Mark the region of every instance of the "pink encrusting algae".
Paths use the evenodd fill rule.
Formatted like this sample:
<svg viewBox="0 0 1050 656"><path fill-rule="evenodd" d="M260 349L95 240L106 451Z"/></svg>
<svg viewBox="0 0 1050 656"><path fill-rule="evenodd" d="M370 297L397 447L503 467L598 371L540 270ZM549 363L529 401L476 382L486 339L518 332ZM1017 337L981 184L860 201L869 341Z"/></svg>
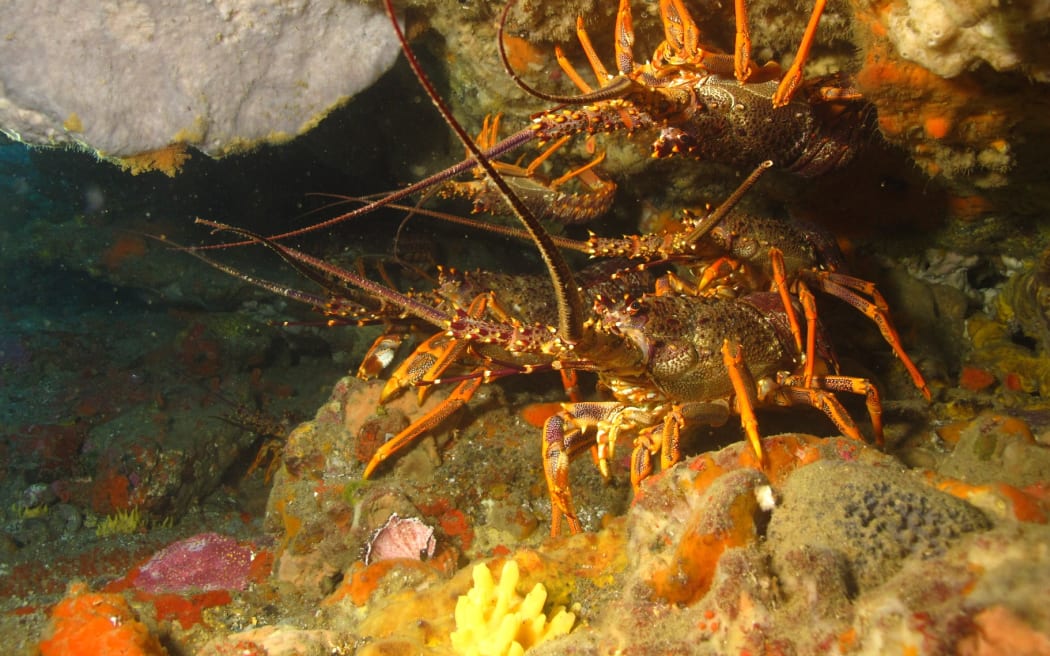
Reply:
<svg viewBox="0 0 1050 656"><path fill-rule="evenodd" d="M134 586L146 592L180 592L192 590L245 590L248 585L250 568L254 555L250 547L240 544L233 538L215 533L203 533L171 544L158 552L141 567L134 581Z"/></svg>

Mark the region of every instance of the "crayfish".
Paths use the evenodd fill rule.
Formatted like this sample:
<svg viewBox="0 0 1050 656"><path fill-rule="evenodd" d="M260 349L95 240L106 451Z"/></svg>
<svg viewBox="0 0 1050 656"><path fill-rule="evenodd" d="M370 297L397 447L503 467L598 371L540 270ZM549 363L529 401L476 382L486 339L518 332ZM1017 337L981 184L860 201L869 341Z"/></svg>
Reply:
<svg viewBox="0 0 1050 656"><path fill-rule="evenodd" d="M876 442L882 442L881 403L875 386L866 379L841 375L806 282L836 294L834 283L855 290L843 277L824 273L825 260L767 243L761 256L777 274L771 284L757 283L732 295L705 294L706 285L686 286L668 274L655 281L640 274L667 261L686 259L699 268L708 260L696 244L716 243L731 207L756 176L718 210L687 225L685 247L676 252L656 250L646 253L640 269L615 259L603 263L595 283L582 291L580 277L560 252L570 241L551 236L505 174L508 170L489 161L507 143L525 143L520 133L483 151L456 121L421 70L396 21L392 21L410 64L430 98L470 153L467 164L484 170L486 184L522 225L519 233L539 250L546 272L533 303L522 309L500 300L489 282L474 290L461 278L445 303L432 303L281 243L279 239L302 231L267 237L212 221L200 222L271 249L328 291L324 296L306 294L244 276L246 280L309 303L330 314L343 317L358 308L375 318L429 324L437 331L413 357L391 389L422 383L437 384L450 363L470 363L473 369L441 405L383 446L364 470L368 477L386 460L469 401L482 382L501 376L549 369L569 375L578 371L592 371L613 400L587 401L575 396L543 425L542 461L552 505L552 534L558 534L563 516L572 532L580 531L567 476L572 458L592 449L605 475L620 433L634 434L629 474L635 488L652 473L655 458L666 468L681 459L680 432L690 424L718 425L737 414L759 467L766 464L755 409L764 405L806 405L822 411L843 434L862 441L861 432L834 394L841 391L864 396ZM757 94L744 65L744 83L719 78L706 67L719 58L703 58L690 31L695 29L677 0L660 3L668 36L651 65L636 67L631 56L619 56L621 74L597 91L601 103L584 108L575 128L554 112L540 116L529 134L544 139L560 136L543 130L629 129L661 124L671 151L690 152L690 138L699 144L700 113L731 115L741 103L745 113L782 128L789 123L772 117L777 111L803 115L797 126L805 136L789 145L778 136L733 154L729 162L744 163L775 145L780 166L810 175L848 159L852 128L844 132L815 130L813 103L792 99L792 83L781 97L770 88ZM621 2L617 44L631 41L628 3ZM710 90L729 95L729 106L698 105ZM758 264L728 241L723 246L726 256ZM880 296L873 299L875 321L888 324ZM734 138L728 135L715 150L729 148ZM389 205L405 195L398 193L380 202ZM373 203L350 214L362 213L377 205ZM786 275L785 253L792 264Z"/></svg>
<svg viewBox="0 0 1050 656"><path fill-rule="evenodd" d="M817 1L793 65L782 75L776 63L757 68L750 61L750 38L744 1L736 2L737 39L733 56L711 52L699 44L699 29L680 0L660 0L660 12L666 37L657 47L650 61L642 66L634 60L630 0L620 0L615 29L617 75L610 75L597 57L580 18L577 22L577 33L600 86L593 90L558 51L559 64L584 93L576 97L555 96L533 89L513 73L500 42L504 65L521 88L540 98L577 107L536 114L531 127L541 140L553 140L569 134L659 129L651 150L654 157L682 155L751 169L766 159L783 169L808 177L822 174L848 163L867 128L868 109L845 75L837 74L803 81L801 70L808 54L825 1Z"/></svg>
<svg viewBox="0 0 1050 656"><path fill-rule="evenodd" d="M486 125L476 147L468 149L468 157L457 164L325 221L269 236L273 240L281 240L330 227L396 203L412 195L443 185L453 194L465 193L475 199L477 208L514 211L497 199L503 194L492 185L488 169L496 166L509 175L508 185L530 209L566 224L591 220L607 210L616 186L593 170L601 156L572 173L550 181L538 175L534 167L517 168L494 161L535 140L554 143L538 162L573 135L618 132L659 131L651 147L654 158L681 155L749 169L768 159L779 168L804 177L818 176L847 164L871 130L872 111L844 73L804 80L802 72L826 0L817 0L792 66L783 74L774 62L757 68L752 62L745 2L735 1L737 39L733 55L714 52L699 43L699 30L680 0L659 0L665 35L648 64L638 65L631 50L634 40L629 0L620 0L615 29L617 75L610 75L597 56L580 19L577 32L599 84L596 90L586 83L558 50L559 64L584 93L574 96L551 95L530 87L512 70L503 42L503 28L511 3L506 6L499 24L499 51L505 67L517 84L534 97L558 103L558 107L535 114L532 123L496 143L496 126ZM566 194L558 186L576 176L586 189L583 193ZM475 183L452 183L456 176L475 169ZM214 247L250 244L246 241ZM461 139L470 139L460 128Z"/></svg>

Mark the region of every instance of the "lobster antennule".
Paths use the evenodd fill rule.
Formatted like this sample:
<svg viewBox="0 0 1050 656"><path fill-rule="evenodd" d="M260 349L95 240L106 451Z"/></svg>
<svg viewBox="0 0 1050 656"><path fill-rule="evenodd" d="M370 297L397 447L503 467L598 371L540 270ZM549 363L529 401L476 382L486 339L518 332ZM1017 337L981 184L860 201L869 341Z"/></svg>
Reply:
<svg viewBox="0 0 1050 656"><path fill-rule="evenodd" d="M415 75L446 122L477 162L484 170L523 225L537 247L549 273L554 289L558 312L558 334L571 344L583 338L583 320L584 312L582 296L571 271L567 263L537 218L505 182L485 155L452 115L451 111L433 87L413 53L396 18L392 0L384 0L385 7L406 58Z"/></svg>

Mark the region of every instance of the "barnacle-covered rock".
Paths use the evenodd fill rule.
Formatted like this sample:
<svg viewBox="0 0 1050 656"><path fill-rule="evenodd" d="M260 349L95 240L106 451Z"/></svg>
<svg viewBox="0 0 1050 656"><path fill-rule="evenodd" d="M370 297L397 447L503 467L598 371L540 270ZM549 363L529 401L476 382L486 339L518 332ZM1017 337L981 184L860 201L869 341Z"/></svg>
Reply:
<svg viewBox="0 0 1050 656"><path fill-rule="evenodd" d="M788 480L783 489L784 504L774 512L769 525L768 539L774 550L774 561L785 567L787 555L802 546L830 550L844 555L857 586L862 590L871 590L897 570L903 562L913 558L926 558L942 554L965 534L988 529L992 525L981 511L967 503L933 488L900 469L845 462L821 461L800 469Z"/></svg>

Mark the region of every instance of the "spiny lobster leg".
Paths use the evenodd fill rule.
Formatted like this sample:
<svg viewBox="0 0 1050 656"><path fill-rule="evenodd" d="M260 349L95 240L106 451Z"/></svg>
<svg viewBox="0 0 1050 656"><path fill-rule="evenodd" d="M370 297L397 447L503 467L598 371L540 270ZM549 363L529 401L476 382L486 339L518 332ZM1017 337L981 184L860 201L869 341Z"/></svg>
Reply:
<svg viewBox="0 0 1050 656"><path fill-rule="evenodd" d="M616 19L614 44L617 66L621 75L627 76L634 72L635 66L633 55L634 34L633 29L633 23L630 8L630 0L620 0Z"/></svg>
<svg viewBox="0 0 1050 656"><path fill-rule="evenodd" d="M865 441L855 423L832 392L842 392L863 395L871 422L871 429L875 437L875 444L881 446L886 443L882 425L882 402L879 397L878 389L868 379L849 376L815 376L808 387L799 376L787 375L779 378L778 382L780 386L773 395L773 401L779 405L807 405L823 412L835 425L842 434L859 442Z"/></svg>
<svg viewBox="0 0 1050 656"><path fill-rule="evenodd" d="M473 377L462 381L442 403L419 419L414 422L400 433L380 446L369 462L362 475L363 480L369 478L376 468L392 455L405 447L421 435L434 428L469 402L477 390L484 381L484 377Z"/></svg>
<svg viewBox="0 0 1050 656"><path fill-rule="evenodd" d="M564 224L572 224L588 222L606 213L612 205L617 185L611 181L601 177L592 170L604 160L604 153L598 155L589 162L553 180L549 180L539 173L539 167L571 138L568 134L556 140L526 166L515 163L492 162L492 166L503 176L504 180L536 215ZM487 177L484 171L479 168L474 171L475 179L467 182L448 181L439 192L444 196L463 196L473 199L473 212L505 213L509 209L503 196ZM501 116L497 115L491 119L487 116L477 140L482 149L496 140ZM576 177L585 190L577 192L563 192L559 188ZM401 206L390 204L394 209Z"/></svg>
<svg viewBox="0 0 1050 656"><path fill-rule="evenodd" d="M560 46L555 45L555 57L560 67L573 84L585 94L589 94L593 92L593 88L583 79L569 60ZM578 17L577 24L578 33L582 26L582 19Z"/></svg>
<svg viewBox="0 0 1050 656"><path fill-rule="evenodd" d="M805 273L806 278L813 281L825 292L839 298L855 308L875 323L883 337L906 368L914 383L928 402L931 398L931 393L923 376L904 349L899 336L889 317L888 305L873 283L840 273L821 271ZM860 294L867 294L871 300L865 298Z"/></svg>
<svg viewBox="0 0 1050 656"><path fill-rule="evenodd" d="M580 532L582 528L574 508L569 481L569 465L577 455L589 449L594 443L577 424L578 419L591 424L608 419L623 408L622 404L615 402L596 402L592 403L566 404L563 411L548 418L543 429L542 458L547 485L552 506L551 536L559 536L562 516L566 519L570 532L574 534Z"/></svg>
<svg viewBox="0 0 1050 656"><path fill-rule="evenodd" d="M882 408L877 389L868 379L836 375L814 377L814 369L816 361L816 336L818 331L816 303L815 299L805 284L798 281L798 296L804 310L807 326L807 336L803 375L778 375L778 387L774 395L776 402L783 404L803 403L820 410L833 421L841 433L851 438L864 441L855 423L832 392L841 391L864 395L876 442L880 446L884 443L883 428L881 418Z"/></svg>
<svg viewBox="0 0 1050 656"><path fill-rule="evenodd" d="M610 77L595 49L585 28L582 17L578 15L576 23L576 32L581 45L595 75L600 88L606 83Z"/></svg>
<svg viewBox="0 0 1050 656"><path fill-rule="evenodd" d="M633 52L634 35L629 0L620 0L615 27L615 56L618 70L621 75L628 75L634 71L635 67ZM582 17L578 15L576 23L577 37L595 75L599 87L603 87L612 78L599 57L585 28ZM557 60L563 70L579 89L585 93L590 93L594 90L581 77L565 56L562 49L556 45L555 51Z"/></svg>
<svg viewBox="0 0 1050 656"><path fill-rule="evenodd" d="M432 383L454 362L464 354L470 344L466 340L456 339L443 331L431 336L416 348L413 352L390 376L380 394L380 403L385 403L409 387L418 386L418 400L422 404L432 387L426 383ZM472 301L466 313L470 319L481 319L490 303L488 294L481 294Z"/></svg>
<svg viewBox="0 0 1050 656"><path fill-rule="evenodd" d="M464 355L469 346L469 341L460 339L451 339L448 343L434 353L435 359L433 363L425 372L419 383L431 383L437 380L439 376ZM468 307L467 314L470 318L479 319L483 317L487 308L490 304L490 294L482 294L475 298ZM429 393L430 385L424 384L419 387L418 397L421 404Z"/></svg>
<svg viewBox="0 0 1050 656"><path fill-rule="evenodd" d="M753 72L751 61L751 45L748 14L747 0L734 0L736 30L735 34L734 55L734 74L737 80L742 83L747 82Z"/></svg>
<svg viewBox="0 0 1050 656"><path fill-rule="evenodd" d="M436 333L420 344L410 356L390 375L381 392L379 400L381 404L387 402L409 387L415 386L426 378L444 353L448 353L451 344L455 346L456 341L449 337L444 333ZM425 395L420 394L420 403L424 400Z"/></svg>
<svg viewBox="0 0 1050 656"><path fill-rule="evenodd" d="M577 533L581 528L573 506L569 481L569 465L576 456L588 449L597 448L597 457L599 469L604 478L610 478L608 460L612 458L619 432L643 424L650 424L654 418L643 410L614 401L563 404L563 410L549 418L545 423L543 433L543 455L544 469L552 504L552 536L559 535L561 516L566 517L571 533ZM595 437L588 437L589 429L594 429ZM677 439L669 439L668 444L677 445ZM652 452L659 449L659 444Z"/></svg>
<svg viewBox="0 0 1050 656"><path fill-rule="evenodd" d="M702 275L692 292L695 295L700 295L712 285L716 281L722 279L727 278L743 268L743 263L730 257L723 256L714 261L713 263L705 267Z"/></svg>
<svg viewBox="0 0 1050 656"><path fill-rule="evenodd" d="M773 103L775 107L785 106L789 103L802 81L803 77L803 69L814 41L817 28L824 9L826 5L826 0L816 0L798 50L792 63L783 76L773 97ZM744 0L736 0L740 3Z"/></svg>
<svg viewBox="0 0 1050 656"><path fill-rule="evenodd" d="M680 0L660 0L659 8L664 28L666 42L671 46L676 58L688 61L699 60L702 53L699 47L699 29Z"/></svg>
<svg viewBox="0 0 1050 656"><path fill-rule="evenodd" d="M757 388L753 377L746 365L743 358L742 348L739 343L732 343L726 338L721 349L724 363L734 390L737 408L745 434L762 468L766 469L767 459L762 448L757 419L754 409L757 404L756 392Z"/></svg>
<svg viewBox="0 0 1050 656"><path fill-rule="evenodd" d="M681 459L681 452L679 447L681 430L686 424L680 404L674 404L669 412L664 417L662 424L651 426L639 432L631 457L631 478L632 488L637 492L642 481L651 475L653 455L660 454L661 469L668 469Z"/></svg>
<svg viewBox="0 0 1050 656"><path fill-rule="evenodd" d="M811 386L814 375L814 370L816 362L816 336L818 331L816 301L809 289L800 281L798 285L798 296L803 307L807 325L807 337L805 351L805 359L803 375L803 384L807 387Z"/></svg>
<svg viewBox="0 0 1050 656"><path fill-rule="evenodd" d="M773 280L784 307L795 342L797 351L807 353L807 361L806 366L812 370L812 353L803 350L801 327L791 297L786 273L783 252L778 247L771 247L769 253L773 275ZM813 336L812 329L808 335Z"/></svg>
<svg viewBox="0 0 1050 656"><path fill-rule="evenodd" d="M579 403L582 399L582 395L579 388L577 371L570 369L560 369L559 372L561 377L563 388L571 403Z"/></svg>
<svg viewBox="0 0 1050 656"><path fill-rule="evenodd" d="M698 27L681 0L661 0L659 7L662 22L664 27L665 39L657 48L652 59L658 69L668 64L672 70L679 66L699 67L710 73L727 74L733 70L733 58L728 55L706 51L700 46L700 32Z"/></svg>
<svg viewBox="0 0 1050 656"><path fill-rule="evenodd" d="M680 438L682 429L688 425L702 424L709 426L721 426L729 419L729 410L726 404L714 402L690 402L682 404L674 404L661 425L649 427L639 432L631 455L630 468L632 486L636 493L642 483L652 472L652 458L659 452L662 470L667 470L681 460Z"/></svg>

